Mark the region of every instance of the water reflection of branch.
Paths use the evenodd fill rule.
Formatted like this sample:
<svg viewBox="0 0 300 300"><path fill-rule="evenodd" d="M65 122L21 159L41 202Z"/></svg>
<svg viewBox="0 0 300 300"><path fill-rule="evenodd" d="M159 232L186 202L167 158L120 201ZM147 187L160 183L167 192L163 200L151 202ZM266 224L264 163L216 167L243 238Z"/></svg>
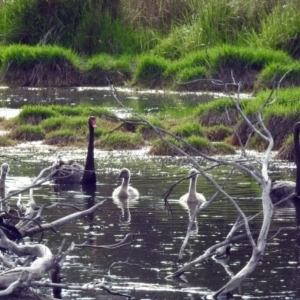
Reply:
<svg viewBox="0 0 300 300"><path fill-rule="evenodd" d="M138 264L129 263L128 260L129 262L129 258L124 262L120 262L120 261L112 263L109 268L108 272L109 276L111 275L111 271L110 271L113 267L124 264L127 265L133 266L137 266L142 267L142 265Z"/></svg>
<svg viewBox="0 0 300 300"><path fill-rule="evenodd" d="M93 248L98 248L113 249L117 248L130 244L135 240L135 236L139 234L140 233L128 233L121 241L115 244L109 245L91 245L86 242L82 244L75 244L75 247L82 248L86 247ZM129 242L127 241L130 240Z"/></svg>
<svg viewBox="0 0 300 300"><path fill-rule="evenodd" d="M59 288L67 290L89 291L97 291L99 288L105 290L108 294L124 297L129 299L133 298L131 296L117 291L114 291L108 287L103 283L99 282L99 280L95 280L94 282L84 284L83 286L68 284L69 283L64 284L58 283L42 282L34 281L30 281L30 285L22 285L22 287L44 287Z"/></svg>
<svg viewBox="0 0 300 300"><path fill-rule="evenodd" d="M234 274L230 269L230 267L227 262L228 261L228 257L224 259L219 259L213 258L215 262L221 265L225 270L227 274L231 277L235 276L234 275Z"/></svg>

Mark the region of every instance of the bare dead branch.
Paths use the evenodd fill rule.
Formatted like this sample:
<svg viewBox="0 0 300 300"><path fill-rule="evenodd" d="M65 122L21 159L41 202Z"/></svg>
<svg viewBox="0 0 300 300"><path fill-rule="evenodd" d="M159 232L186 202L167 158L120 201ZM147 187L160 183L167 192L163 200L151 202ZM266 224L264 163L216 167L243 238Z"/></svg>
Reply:
<svg viewBox="0 0 300 300"><path fill-rule="evenodd" d="M59 227L72 221L73 220L80 218L92 213L96 210L107 201L105 199L101 202L96 204L92 207L83 211L77 212L62 218L46 224L42 224L41 227L44 231L46 230L50 230L56 227ZM24 236L28 236L33 235L39 232L40 232L40 227L36 226L35 227L28 229L24 234Z"/></svg>

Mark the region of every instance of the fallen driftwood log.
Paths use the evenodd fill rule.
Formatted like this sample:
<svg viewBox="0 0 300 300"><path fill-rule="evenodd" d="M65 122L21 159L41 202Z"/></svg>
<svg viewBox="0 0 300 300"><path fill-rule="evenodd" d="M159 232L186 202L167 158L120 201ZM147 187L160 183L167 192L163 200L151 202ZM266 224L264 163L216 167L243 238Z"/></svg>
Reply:
<svg viewBox="0 0 300 300"><path fill-rule="evenodd" d="M0 276L0 296L6 296L15 293L19 293L20 288L29 287L30 285L30 280L41 280L46 272L56 268L57 258L53 256L49 248L44 245L39 244L35 245L18 245L14 242L8 239L2 230L0 230L0 247L7 250L11 253L18 256L18 257L31 256L31 265L19 266L15 265L15 267L1 273ZM2 254L1 260L3 261L4 258ZM8 264L4 262L5 266Z"/></svg>

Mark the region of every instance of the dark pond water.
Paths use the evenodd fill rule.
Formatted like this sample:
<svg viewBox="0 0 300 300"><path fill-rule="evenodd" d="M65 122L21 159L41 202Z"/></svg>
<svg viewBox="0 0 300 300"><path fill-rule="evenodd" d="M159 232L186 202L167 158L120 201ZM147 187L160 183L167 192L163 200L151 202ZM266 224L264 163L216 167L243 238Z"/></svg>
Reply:
<svg viewBox="0 0 300 300"><path fill-rule="evenodd" d="M202 254L208 247L225 238L238 214L229 202L221 196L207 209L197 216L195 230L191 236L182 262L178 262L179 251L185 237L190 213L189 208L182 206L177 199L188 191L188 182L184 181L175 188L169 198L172 214L165 210L162 194L174 183L187 174L192 165L187 159L176 157L154 157L146 154L146 150L127 152L106 152L96 149L97 183L95 194L91 199L91 191L83 191L79 185L65 191L48 182L34 190L34 199L39 204L50 204L55 202L70 203L82 209L89 207L93 204L106 199L101 209L91 216L96 225L92 226L82 219L57 229L57 233L47 232L46 237L48 247L55 253L64 238L66 239L65 248L73 242L80 244L92 237L97 245L110 245L121 241L127 233L139 232L134 243L115 249L75 249L68 257L63 268L64 282L84 284L96 279L104 281L113 289L128 293L136 299L207 299L244 266L251 256L251 248L246 240L233 245L230 257L225 261L211 258L188 271L181 280L167 280L166 277L186 263ZM296 231L282 231L269 240L264 258L253 274L245 280L236 292L235 299L300 299L299 274L299 252L300 242ZM65 159L71 158L83 163L85 158L85 151L68 149L45 148L33 143L13 148L1 148L1 163L7 161L11 167L7 184L14 188L26 185L45 167L53 163L59 153L64 155ZM249 217L261 210L260 187L247 177L238 173L234 173L224 188L233 197ZM119 170L125 166L132 171L131 185L140 190L140 199L130 202L116 202L111 197L113 190L121 183L116 180ZM297 226L294 208L279 208L275 211L272 229ZM120 299L116 296L109 296L105 291L93 292L63 291L63 299ZM294 165L274 161L271 166L272 178L294 179ZM45 220L50 221L74 212L72 208L63 207L45 211ZM199 176L198 181L198 192L202 192L208 200L215 192L212 185ZM222 183L229 171L224 166L207 171L218 183ZM250 224L253 230L260 228L262 218L257 218ZM18 197L10 199L10 205L14 206ZM22 200L28 199L28 193L23 193ZM50 289L45 292L51 294Z"/></svg>

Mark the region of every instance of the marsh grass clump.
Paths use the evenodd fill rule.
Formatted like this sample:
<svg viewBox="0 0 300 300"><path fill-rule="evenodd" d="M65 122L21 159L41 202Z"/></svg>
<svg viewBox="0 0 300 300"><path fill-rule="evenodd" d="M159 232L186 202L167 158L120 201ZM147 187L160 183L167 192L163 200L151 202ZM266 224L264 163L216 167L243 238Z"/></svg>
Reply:
<svg viewBox="0 0 300 300"><path fill-rule="evenodd" d="M151 140L158 136L153 128L153 127L147 124L142 124L137 127L137 132L141 134L144 140ZM165 125L163 121L157 116L151 116L148 118L149 123L156 127L164 129L165 127Z"/></svg>
<svg viewBox="0 0 300 300"><path fill-rule="evenodd" d="M205 131L207 138L211 141L215 142L219 141L223 141L232 135L233 131L231 130L233 129L228 126L221 124L219 125L217 125L209 127L205 127Z"/></svg>
<svg viewBox="0 0 300 300"><path fill-rule="evenodd" d="M224 82L232 82L232 76L237 80L242 83L243 89L248 90L253 89L257 76L267 65L275 62L281 64L290 63L292 60L287 54L281 51L277 51L261 48L255 50L248 47L236 47L229 45L223 45L215 48L208 52L208 56L212 53L211 57L209 58L210 70L212 78L220 79Z"/></svg>
<svg viewBox="0 0 300 300"><path fill-rule="evenodd" d="M198 66L200 67L187 68L179 72L177 76L178 82L179 83L186 83L186 82L198 79L203 79L207 78L208 73L206 67L202 66Z"/></svg>
<svg viewBox="0 0 300 300"><path fill-rule="evenodd" d="M255 88L258 90L263 87L271 88L278 83L280 79L285 75L285 78L280 86L283 88L299 86L300 67L298 63L292 62L285 64L281 64L277 62L273 62L267 66L261 71L255 84Z"/></svg>
<svg viewBox="0 0 300 300"><path fill-rule="evenodd" d="M294 138L292 134L288 136L288 137L283 143L281 147L274 158L279 159L291 161L295 161L294 141Z"/></svg>
<svg viewBox="0 0 300 300"><path fill-rule="evenodd" d="M117 85L123 85L127 81L131 79L133 71L131 66L132 64L132 57L128 55L123 55L117 58L107 54L99 54L101 55L96 55L88 59L86 65L86 73L87 71L86 78L87 84L91 84L108 85L108 80Z"/></svg>
<svg viewBox="0 0 300 300"><path fill-rule="evenodd" d="M6 147L15 146L16 144L16 142L12 140L9 136L10 135L0 135L0 147Z"/></svg>
<svg viewBox="0 0 300 300"><path fill-rule="evenodd" d="M141 135L142 134L127 132L123 132L115 131L115 132L108 134L105 135L101 137L101 140L96 143L96 146L100 147L105 150L124 150L124 149L128 150L139 149L144 145L144 141Z"/></svg>
<svg viewBox="0 0 300 300"><path fill-rule="evenodd" d="M287 89L280 89L276 94L277 100L271 105L265 107L262 114L264 121L274 140L274 149L276 150L280 149L285 141L292 132L293 127L295 123L300 120L299 115L300 105L299 101L300 93L297 88L291 88ZM267 99L272 99L275 95L268 91L262 91L253 99L247 101L247 105L244 106L244 112L253 123L257 120L256 113L265 103ZM251 131L249 127L245 121L241 121L238 125L236 129L244 144L245 143ZM254 134L250 141L249 146L253 149L261 150L265 149L266 143ZM233 138L231 143L234 145L238 145L237 139Z"/></svg>
<svg viewBox="0 0 300 300"><path fill-rule="evenodd" d="M190 136L185 139L187 143L188 143L192 146L197 150L205 154L210 154L213 148L212 144L208 139L201 137L193 135L191 136ZM186 148L185 151L187 151L189 154L191 151L193 151L188 148ZM197 153L194 153L194 155L197 155Z"/></svg>
<svg viewBox="0 0 300 300"><path fill-rule="evenodd" d="M54 110L50 107L41 105L33 105L35 106L30 105L26 105L24 106L23 106L18 118L19 119L21 123L29 124L33 124L34 125L38 124L43 120L57 115Z"/></svg>
<svg viewBox="0 0 300 300"><path fill-rule="evenodd" d="M242 69L245 71L252 69L252 70L261 71L265 67L270 64L276 62L280 64L284 64L292 61L291 57L282 51L276 51L265 48L257 48L255 52L253 48L238 46L240 47L235 47L231 45L225 45L215 47L208 52L208 57L211 67L217 71L223 68L234 69Z"/></svg>
<svg viewBox="0 0 300 300"><path fill-rule="evenodd" d="M179 140L172 137L166 137L165 139L169 142L176 146L190 155L196 156L200 154L196 151L198 151L204 154L216 155L217 154L231 154L236 152L232 146L227 146L223 143L219 144L223 146L216 146L205 138L193 135L184 140L192 146L195 150L187 146L184 142ZM148 154L157 155L179 156L183 155L179 151L174 148L169 146L168 143L160 139L155 139L151 145L151 148Z"/></svg>
<svg viewBox="0 0 300 300"><path fill-rule="evenodd" d="M161 57L157 57L152 55L144 55L139 57L136 68L135 74L133 80L136 83L138 83L142 85L152 86L159 86L163 82L164 74L170 63L165 59Z"/></svg>
<svg viewBox="0 0 300 300"><path fill-rule="evenodd" d="M79 59L72 51L56 46L31 46L15 44L6 47L2 55L2 69L7 68L5 80L12 85L25 86L66 86L75 85L79 80L79 75L78 71Z"/></svg>
<svg viewBox="0 0 300 300"><path fill-rule="evenodd" d="M165 155L174 156L181 155L177 150L172 147L169 146L166 142L162 140L157 138L152 142L149 154L154 155ZM166 137L166 140L170 142L172 144L178 146L176 147L180 147L180 143L175 139L171 137Z"/></svg>
<svg viewBox="0 0 300 300"><path fill-rule="evenodd" d="M21 125L18 127L12 130L12 132L8 135L13 139L24 141L34 141L43 140L45 136L45 134L43 130L40 126L36 125L28 124L24 124L26 125Z"/></svg>
<svg viewBox="0 0 300 300"><path fill-rule="evenodd" d="M82 105L78 106L58 105L51 105L49 106L53 111L57 112L57 114L69 117L78 116L87 115L88 108L81 106Z"/></svg>
<svg viewBox="0 0 300 300"><path fill-rule="evenodd" d="M195 115L199 117L200 123L204 126L209 127L217 125L222 124L229 126L236 124L238 116L238 114L236 110L235 105L229 98L219 98L208 102L199 104L195 111ZM245 104L243 100L242 105Z"/></svg>
<svg viewBox="0 0 300 300"><path fill-rule="evenodd" d="M224 142L214 142L213 145L214 150L213 150L211 154L216 155L232 155L236 154L236 151L234 147Z"/></svg>
<svg viewBox="0 0 300 300"><path fill-rule="evenodd" d="M296 121L300 107L300 103L299 100L300 96L300 92L298 88L290 88L286 89L280 89L276 95L277 99L272 105L268 105L263 111L263 115L266 119L273 115L282 116L291 116ZM248 105L242 106L244 107L244 111L246 115L255 115L258 109L265 103L266 99L269 99L270 97L274 97L274 90L273 92L266 90L258 93L254 99L244 102Z"/></svg>
<svg viewBox="0 0 300 300"><path fill-rule="evenodd" d="M55 145L66 146L71 144L74 145L79 138L76 135L73 130L67 129L62 129L56 131L47 133L45 137L45 143L49 145Z"/></svg>
<svg viewBox="0 0 300 300"><path fill-rule="evenodd" d="M46 132L54 131L62 127L65 122L65 117L63 116L60 116L56 117L51 117L43 120L40 124L40 125L45 131Z"/></svg>
<svg viewBox="0 0 300 300"><path fill-rule="evenodd" d="M194 135L201 136L201 137L205 136L205 131L199 123L195 122L190 122L188 123L183 123L180 125L172 129L172 133L173 133L178 136L183 137L181 138L188 137Z"/></svg>
<svg viewBox="0 0 300 300"><path fill-rule="evenodd" d="M175 85L181 89L196 90L204 90L208 89L217 90L224 90L224 86L215 84L211 79L219 79L224 82L232 82L232 76L242 84L244 90L248 90L253 88L258 75L271 64L275 63L282 65L291 64L293 61L290 56L282 51L276 51L264 48L254 49L249 47L228 45L224 44L188 53L178 60L168 65L164 75L171 78L173 82L182 83L186 84L182 86Z"/></svg>

